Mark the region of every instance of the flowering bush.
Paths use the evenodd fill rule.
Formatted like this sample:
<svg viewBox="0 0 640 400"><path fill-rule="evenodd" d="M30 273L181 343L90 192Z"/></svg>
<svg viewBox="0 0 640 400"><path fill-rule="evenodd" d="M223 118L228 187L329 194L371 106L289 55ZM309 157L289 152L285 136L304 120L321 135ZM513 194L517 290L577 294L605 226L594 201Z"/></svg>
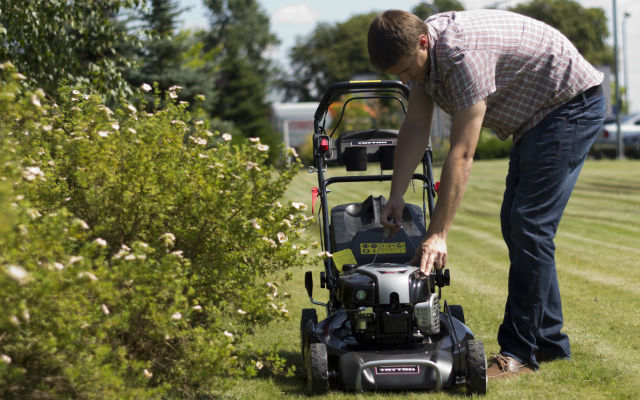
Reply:
<svg viewBox="0 0 640 400"><path fill-rule="evenodd" d="M210 132L208 124L187 111L187 105L174 102L176 87L168 92L163 108L148 114L143 98L110 109L96 98L71 88L62 88L61 104L50 104L42 91L32 91L23 84L23 77L9 64L1 64L0 75L0 148L0 228L0 397L101 398L156 398L166 394L189 398L223 390L216 376L251 375L264 366L282 370L282 361L272 354L257 354L244 339L256 324L288 316L284 295L278 292L279 282L265 278L294 265L303 265L307 251L298 244L305 225L304 204L279 202L300 163L278 170L267 162L268 146L255 139L231 146L231 133Z"/></svg>

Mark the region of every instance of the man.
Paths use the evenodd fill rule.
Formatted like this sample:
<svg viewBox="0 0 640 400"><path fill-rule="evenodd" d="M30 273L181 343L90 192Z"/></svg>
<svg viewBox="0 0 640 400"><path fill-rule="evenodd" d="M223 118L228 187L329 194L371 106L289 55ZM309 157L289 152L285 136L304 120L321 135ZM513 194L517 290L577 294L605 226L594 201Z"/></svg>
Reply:
<svg viewBox="0 0 640 400"><path fill-rule="evenodd" d="M600 86L603 76L584 59L566 37L550 26L530 18L506 11L492 10L451 12L434 15L424 21L409 12L389 10L376 18L371 24L368 35L369 58L377 68L396 75L411 87L408 110L399 134L390 196L381 216L382 224L394 231L400 228L404 194L412 174L428 143L434 102L453 117L450 139L450 149L442 169L438 200L421 247L413 260L425 274L445 267L447 259L447 235L466 188L481 127L492 128L502 140L512 136L514 140L501 213L502 232L509 251L510 264L508 291L504 319L497 334L501 350L486 373L491 377L506 377L538 370L540 359L569 359L571 354L568 336L561 332L563 317L554 258L555 247L553 241L560 219L586 156L604 120L605 102Z"/></svg>

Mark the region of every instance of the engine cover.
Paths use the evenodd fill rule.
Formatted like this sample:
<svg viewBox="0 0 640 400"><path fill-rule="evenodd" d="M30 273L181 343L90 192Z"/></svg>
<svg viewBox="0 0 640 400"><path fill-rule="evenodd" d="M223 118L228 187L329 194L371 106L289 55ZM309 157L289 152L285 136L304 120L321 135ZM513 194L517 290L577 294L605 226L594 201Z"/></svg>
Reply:
<svg viewBox="0 0 640 400"><path fill-rule="evenodd" d="M433 304L437 316L438 310L437 300L429 302L435 295L433 279L420 273L419 268L405 264L382 263L364 265L344 272L338 277L337 294L346 311L354 336L361 342L370 342L390 344L410 343L417 331L419 321L421 326L427 325L424 321L426 315L431 316L430 308ZM419 303L421 308L419 314L415 314L414 308ZM434 333L430 329L427 334Z"/></svg>
<svg viewBox="0 0 640 400"><path fill-rule="evenodd" d="M380 264L367 264L340 275L338 279L338 299L347 309L361 307L381 306L394 304L407 305L426 301L429 294L434 291L429 278L419 273L419 267L402 264L382 263Z"/></svg>

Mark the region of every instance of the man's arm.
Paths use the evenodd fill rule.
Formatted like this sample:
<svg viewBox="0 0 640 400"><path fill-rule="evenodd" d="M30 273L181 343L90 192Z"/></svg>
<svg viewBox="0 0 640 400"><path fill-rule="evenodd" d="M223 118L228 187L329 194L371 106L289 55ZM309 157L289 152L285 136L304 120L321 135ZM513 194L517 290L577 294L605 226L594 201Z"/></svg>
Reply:
<svg viewBox="0 0 640 400"><path fill-rule="evenodd" d="M404 206L403 196L408 186L415 168L422 157L429 141L431 120L433 112L433 101L421 85L415 85L410 92L407 114L399 132L395 154L393 175L389 199L381 215L381 224L395 232L401 225ZM391 223L390 218L396 220Z"/></svg>
<svg viewBox="0 0 640 400"><path fill-rule="evenodd" d="M438 269L444 268L446 264L447 252L446 238L453 219L464 194L467 185L480 132L486 109L486 102L484 100L474 105L459 111L454 115L450 138L450 149L442 169L438 199L424 240L421 247L422 251L419 265L422 272L426 274L430 273L434 266Z"/></svg>

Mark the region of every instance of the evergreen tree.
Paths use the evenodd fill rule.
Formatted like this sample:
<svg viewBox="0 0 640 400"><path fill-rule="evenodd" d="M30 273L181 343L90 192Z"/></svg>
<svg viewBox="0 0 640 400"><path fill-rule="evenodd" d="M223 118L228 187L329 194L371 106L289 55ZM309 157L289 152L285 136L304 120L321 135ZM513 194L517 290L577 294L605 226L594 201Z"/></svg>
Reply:
<svg viewBox="0 0 640 400"><path fill-rule="evenodd" d="M210 28L207 39L208 48L221 48L221 69L216 85L220 95L212 109L212 115L232 122L245 137L260 137L266 142L274 143L278 140L274 130L269 121L270 105L266 99L268 87L274 76L274 67L265 54L270 47L278 43L277 37L270 32L269 17L261 10L257 0L205 0L205 4L211 11Z"/></svg>
<svg viewBox="0 0 640 400"><path fill-rule="evenodd" d="M204 51L204 32L178 31L178 18L183 10L179 8L175 0L150 0L149 12L141 13L138 19L142 22L142 26L148 33L142 50L137 55L138 65L127 72L127 79L134 86L138 87L144 83L156 83L161 91L166 91L177 85L183 89L176 92L180 99L192 103L196 95L201 94L205 96L205 107L214 103L217 96L214 86L218 67L215 60L216 50Z"/></svg>

